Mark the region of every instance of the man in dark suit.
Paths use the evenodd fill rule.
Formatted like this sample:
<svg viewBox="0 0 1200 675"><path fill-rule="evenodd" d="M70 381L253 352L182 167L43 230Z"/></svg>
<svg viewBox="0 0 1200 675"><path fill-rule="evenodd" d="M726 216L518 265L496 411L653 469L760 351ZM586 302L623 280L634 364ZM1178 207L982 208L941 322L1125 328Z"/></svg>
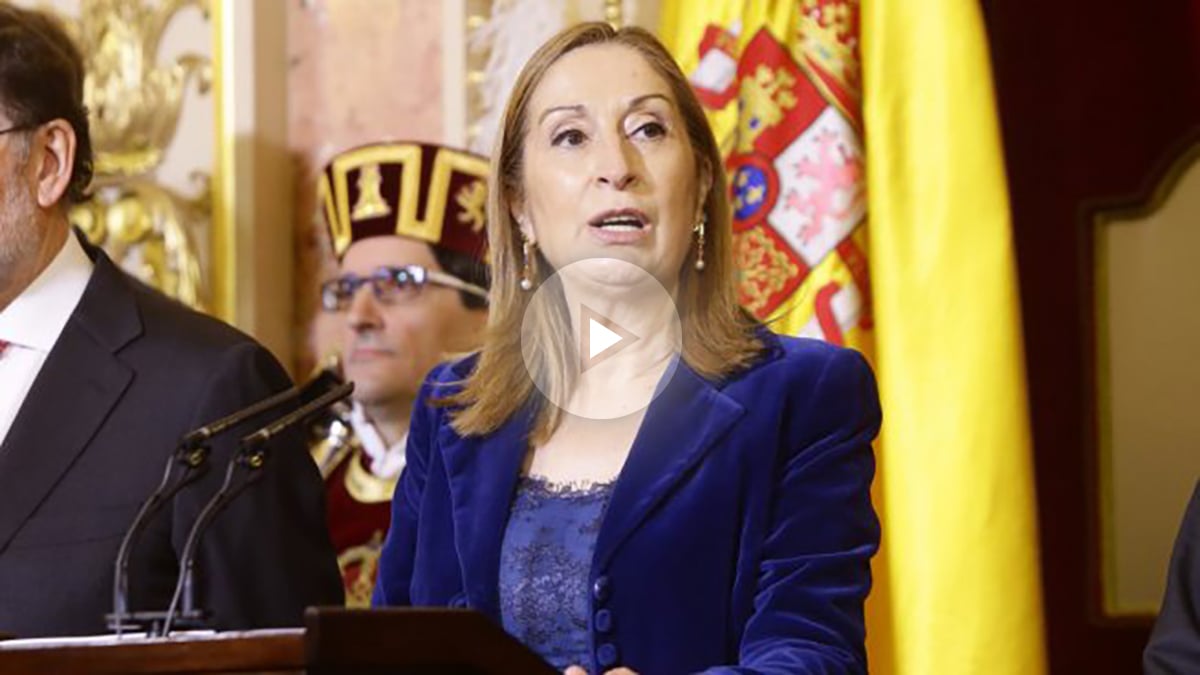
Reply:
<svg viewBox="0 0 1200 675"><path fill-rule="evenodd" d="M60 26L44 15L0 3L0 631L29 636L99 633L112 602L113 561L122 536L141 502L157 485L167 458L182 434L289 386L287 374L265 349L230 327L182 307L124 275L100 250L90 247L68 227L67 210L91 180L91 148L82 97L83 69L80 55ZM274 447L262 477L217 518L199 553L196 604L212 612L214 626L227 629L300 624L305 605L341 603L341 584L324 521L322 480L301 444ZM143 534L131 564L131 609L165 609L169 603L183 541L198 512L219 485L239 438L249 427L223 436L213 445L208 474L182 492Z"/></svg>
<svg viewBox="0 0 1200 675"><path fill-rule="evenodd" d="M1144 655L1144 668L1148 675L1184 674L1200 672L1200 484L1198 484L1187 507L1175 544L1168 570L1167 584L1160 612Z"/></svg>

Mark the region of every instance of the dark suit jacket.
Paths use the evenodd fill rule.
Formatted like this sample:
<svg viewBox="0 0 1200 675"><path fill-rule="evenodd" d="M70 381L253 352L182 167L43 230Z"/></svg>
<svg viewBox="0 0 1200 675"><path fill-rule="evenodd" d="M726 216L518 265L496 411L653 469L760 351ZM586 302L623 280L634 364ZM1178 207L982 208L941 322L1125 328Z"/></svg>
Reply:
<svg viewBox="0 0 1200 675"><path fill-rule="evenodd" d="M662 394L651 405L613 491L596 544L589 580L591 663L580 664L597 673L621 664L645 675L687 673L711 668L711 673L860 673L866 670L863 605L871 584L869 560L878 548L880 529L868 495L875 466L870 444L879 429L880 415L873 376L860 354L809 340L765 336L770 349L759 363L723 384L710 383L682 363ZM393 525L385 543L374 601L378 605L456 606L473 608L499 621L499 558L511 501L527 444L531 414L518 415L487 437L461 437L449 426L447 409L429 407L427 397L445 395L470 372L472 359L435 369L421 393L410 429L407 466L393 500Z"/></svg>
<svg viewBox="0 0 1200 675"><path fill-rule="evenodd" d="M112 608L113 561L120 542L140 503L157 486L169 454L184 433L289 386L289 379L276 360L253 340L222 323L183 307L126 276L99 250L87 247L96 265L86 291L45 362L0 450L0 631L25 636L106 633L103 616ZM303 446L275 447L261 479L219 516L207 536L198 561L198 605L213 612L216 626L229 629L300 624L306 604L341 604L341 583L324 523L322 482ZM166 609L177 573L177 553L200 507L219 485L238 438L253 428L244 427L217 439L205 478L186 488L143 534L131 564L132 609Z"/></svg>
<svg viewBox="0 0 1200 675"><path fill-rule="evenodd" d="M1144 655L1144 667L1147 675L1200 673L1200 484L1198 484L1184 515L1171 558L1163 603Z"/></svg>

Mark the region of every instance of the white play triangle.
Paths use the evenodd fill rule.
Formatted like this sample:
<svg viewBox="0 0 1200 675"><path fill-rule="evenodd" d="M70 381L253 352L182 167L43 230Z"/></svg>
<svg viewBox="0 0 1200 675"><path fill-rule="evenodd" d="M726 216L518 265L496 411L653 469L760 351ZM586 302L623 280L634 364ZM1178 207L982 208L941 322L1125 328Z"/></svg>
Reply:
<svg viewBox="0 0 1200 675"><path fill-rule="evenodd" d="M585 371L610 356L620 351L640 338L608 318L591 309L585 305L581 305L580 323L581 343L580 348L581 370Z"/></svg>
<svg viewBox="0 0 1200 675"><path fill-rule="evenodd" d="M588 359L594 359L601 353L605 351L623 339L621 335L608 328L599 321L592 317L588 317L588 322L589 337L588 346L589 348Z"/></svg>

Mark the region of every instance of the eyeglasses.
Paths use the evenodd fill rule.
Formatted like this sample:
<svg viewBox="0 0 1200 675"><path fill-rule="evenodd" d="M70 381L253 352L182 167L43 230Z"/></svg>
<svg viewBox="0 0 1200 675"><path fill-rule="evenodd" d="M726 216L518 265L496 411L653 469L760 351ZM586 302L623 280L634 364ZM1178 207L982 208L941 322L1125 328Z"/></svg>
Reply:
<svg viewBox="0 0 1200 675"><path fill-rule="evenodd" d="M408 265L397 267L380 267L367 277L348 274L321 284L321 303L324 310L334 312L346 309L362 286L369 283L374 297L383 304L399 304L410 301L419 295L421 289L429 283L457 290L486 299L488 293L479 286L464 281L451 275L417 265Z"/></svg>

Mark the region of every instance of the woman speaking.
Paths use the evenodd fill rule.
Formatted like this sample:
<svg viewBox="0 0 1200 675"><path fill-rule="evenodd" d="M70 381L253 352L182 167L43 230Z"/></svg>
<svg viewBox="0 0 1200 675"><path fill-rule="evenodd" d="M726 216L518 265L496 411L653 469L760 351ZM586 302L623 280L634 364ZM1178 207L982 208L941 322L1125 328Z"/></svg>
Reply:
<svg viewBox="0 0 1200 675"><path fill-rule="evenodd" d="M686 79L663 46L644 30L593 23L567 29L542 46L522 71L511 94L493 160L488 225L493 275L488 332L480 353L434 369L422 389L410 429L407 466L394 497L392 526L382 554L374 604L469 607L491 617L551 664L572 673L865 673L863 604L871 585L869 562L879 543L879 527L869 496L880 415L873 376L861 355L816 341L774 336L737 307L730 210L718 147Z"/></svg>

